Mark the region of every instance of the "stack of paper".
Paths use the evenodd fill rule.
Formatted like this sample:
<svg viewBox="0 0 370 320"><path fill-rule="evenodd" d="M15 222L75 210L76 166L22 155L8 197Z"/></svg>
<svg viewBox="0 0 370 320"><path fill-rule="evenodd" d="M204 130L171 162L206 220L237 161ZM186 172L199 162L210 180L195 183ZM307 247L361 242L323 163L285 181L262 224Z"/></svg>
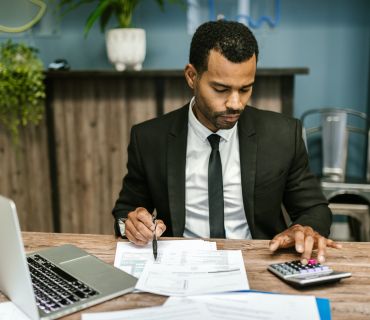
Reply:
<svg viewBox="0 0 370 320"><path fill-rule="evenodd" d="M213 295L207 295L187 297L170 297L162 307L155 307L106 313L84 314L81 320L116 320L120 319L131 320L190 320L188 319L237 320L253 319L268 320L282 319L291 320L299 319L302 320L319 320L320 318L316 304L315 297L257 293L253 292L242 292L240 293L233 293Z"/></svg>
<svg viewBox="0 0 370 320"><path fill-rule="evenodd" d="M147 262L154 262L152 244L150 243L143 247L134 245L134 244L127 242L118 242L117 245L114 266L138 278L139 278ZM198 240L178 240L158 241L158 260L160 259L164 252L173 251L182 251L205 250L213 251L217 250L216 242L205 241L200 239Z"/></svg>
<svg viewBox="0 0 370 320"><path fill-rule="evenodd" d="M293 320L297 319L304 320L319 320L320 318L314 295L312 296L271 294L252 292L236 292L232 293L184 297L171 297L166 301L165 306L183 305L187 303L196 303L205 305L209 314L209 319L221 320L268 319L280 319Z"/></svg>
<svg viewBox="0 0 370 320"><path fill-rule="evenodd" d="M118 243L117 248L115 262L115 266L139 278L136 288L138 290L171 296L182 296L243 290L249 289L249 286L245 269L241 251L239 250L216 250L216 243L200 240L177 240L173 241L159 241L158 246L158 258L154 261L151 244L143 248L127 243Z"/></svg>
<svg viewBox="0 0 370 320"><path fill-rule="evenodd" d="M216 243L199 240L176 240L172 241L158 241L158 258L154 261L151 243L144 248L128 243L118 243L115 260L115 266L139 278L136 288L140 290L170 296L164 306L114 312L87 314L82 315L82 320L115 320L119 319L152 320L213 319L232 320L259 319L263 320L282 319L318 320L323 309L325 313L324 319L330 319L330 310L329 301L325 299L324 308L317 307L320 301L313 296L268 294L248 291L249 286L241 250L217 250Z"/></svg>

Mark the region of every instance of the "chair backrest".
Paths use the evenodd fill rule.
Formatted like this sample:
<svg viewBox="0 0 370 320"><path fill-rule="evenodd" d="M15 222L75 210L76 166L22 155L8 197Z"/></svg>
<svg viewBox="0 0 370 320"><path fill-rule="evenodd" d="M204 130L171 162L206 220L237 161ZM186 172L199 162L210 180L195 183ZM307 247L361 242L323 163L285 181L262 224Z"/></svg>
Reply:
<svg viewBox="0 0 370 320"><path fill-rule="evenodd" d="M360 134L363 142L360 147L362 152L356 152L356 157L362 157L365 167L362 173L366 171L367 178L370 178L369 165L366 163L369 158L367 154L370 150L368 147L369 128L367 114L350 109L334 108L325 108L321 109L315 109L309 110L302 115L301 119L304 130L304 138L309 155L308 139L315 133L319 133L321 137L320 142L321 142L322 178L327 180L336 181L345 181L347 170L348 150L350 146L350 133ZM364 174L362 174L365 181Z"/></svg>

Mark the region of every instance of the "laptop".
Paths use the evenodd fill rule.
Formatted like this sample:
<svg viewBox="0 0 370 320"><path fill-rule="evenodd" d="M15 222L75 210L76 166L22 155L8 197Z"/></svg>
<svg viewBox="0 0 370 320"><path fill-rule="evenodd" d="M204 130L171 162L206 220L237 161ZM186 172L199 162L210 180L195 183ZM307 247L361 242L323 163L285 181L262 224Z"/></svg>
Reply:
<svg viewBox="0 0 370 320"><path fill-rule="evenodd" d="M8 298L32 320L47 319L55 319L91 306L132 291L133 291L138 279L102 261L78 247L69 244L45 249L26 256L23 244L15 205L13 201L0 196L0 291L5 294Z"/></svg>

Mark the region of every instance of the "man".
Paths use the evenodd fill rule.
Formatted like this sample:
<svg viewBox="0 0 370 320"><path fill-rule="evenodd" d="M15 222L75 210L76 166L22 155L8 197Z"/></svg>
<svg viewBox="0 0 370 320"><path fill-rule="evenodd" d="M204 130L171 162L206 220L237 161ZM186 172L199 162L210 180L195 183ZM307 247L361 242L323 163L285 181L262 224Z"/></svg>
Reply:
<svg viewBox="0 0 370 320"><path fill-rule="evenodd" d="M130 241L141 246L152 240L154 230L159 237L164 232L168 236L205 237L222 237L238 239L271 239L270 251L294 246L301 255L301 261L305 264L316 247L319 262L324 262L326 247L341 247L331 240L325 238L329 233L331 222L331 213L314 177L309 171L307 154L301 137L302 129L298 121L280 114L256 109L246 105L252 94L258 56L258 47L255 37L247 27L237 22L218 21L203 24L196 30L191 43L189 64L185 68L185 79L194 92L194 96L190 103L175 111L153 120L134 126L131 131L131 139L128 149L128 172L123 181L123 186L113 211L116 221L120 221L121 231ZM292 224L287 230L281 209L283 203L290 216ZM151 214L155 208L159 215L155 229ZM116 224L116 233L121 232Z"/></svg>

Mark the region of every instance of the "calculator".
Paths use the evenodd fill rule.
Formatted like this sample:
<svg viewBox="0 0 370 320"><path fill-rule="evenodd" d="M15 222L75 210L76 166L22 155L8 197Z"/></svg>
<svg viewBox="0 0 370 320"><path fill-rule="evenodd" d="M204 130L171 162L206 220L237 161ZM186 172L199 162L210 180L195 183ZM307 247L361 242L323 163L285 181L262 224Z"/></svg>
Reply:
<svg viewBox="0 0 370 320"><path fill-rule="evenodd" d="M351 273L347 272L338 272L325 265L323 265L317 262L316 259L310 259L306 265L302 264L300 260L297 260L289 262L278 263L269 265L267 269L274 274L289 284L295 287L305 287L338 281L344 278L351 277Z"/></svg>

